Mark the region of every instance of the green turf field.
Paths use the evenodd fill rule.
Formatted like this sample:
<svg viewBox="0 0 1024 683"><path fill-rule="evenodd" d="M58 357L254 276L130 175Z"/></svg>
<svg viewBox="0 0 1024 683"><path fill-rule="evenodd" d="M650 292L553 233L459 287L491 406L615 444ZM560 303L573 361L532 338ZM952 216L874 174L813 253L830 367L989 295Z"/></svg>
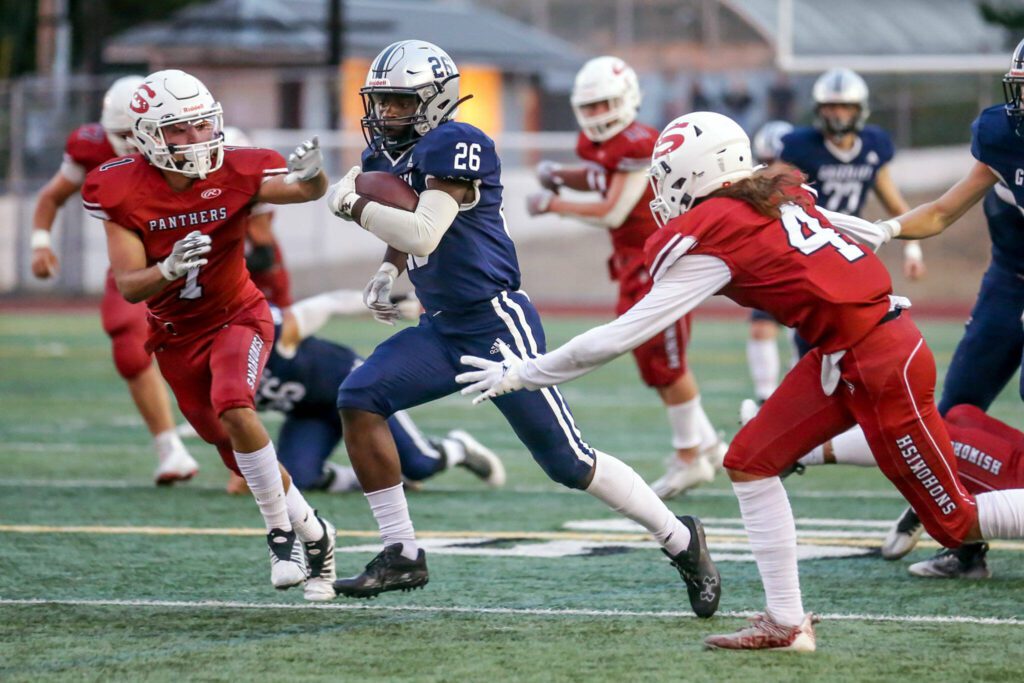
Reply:
<svg viewBox="0 0 1024 683"><path fill-rule="evenodd" d="M740 615L762 608L762 592L725 478L670 503L673 510L703 516L723 577L722 613L706 623L689 615L685 590L658 550L639 533L610 523L614 516L587 495L565 491L546 480L493 408L455 397L411 411L423 431L436 434L460 425L502 454L510 475L507 489L487 492L465 471L441 474L409 499L414 521L429 551L431 582L423 592L387 594L371 602L336 601L320 607L305 604L299 591L277 593L270 586L262 526L253 500L223 495L226 473L212 448L188 442L203 468L195 482L159 491L148 480L154 464L147 437L113 366L97 316L2 314L0 326L0 680L413 680L446 681L523 680L907 680L938 676L948 680L1014 680L1019 674L1024 611L1024 544L998 544L988 558L996 577L986 583L913 580L905 566L932 553L935 544L924 544L904 561L888 563L870 554L903 506L894 489L875 471L825 467L787 481L801 533L801 574L806 608L822 614L816 654L703 652L702 636L740 626ZM665 416L654 394L641 385L628 357L563 389L589 442L626 460L650 480L660 474L669 439ZM735 431L738 402L748 394L743 323L698 320L690 353L712 421L729 434ZM355 574L376 550L375 525L362 496L314 494L309 499L339 527L339 571ZM368 352L389 330L371 322L334 322L323 334ZM962 328L956 323L922 325L940 363L940 377ZM1020 426L1020 406L1014 383L992 410L996 416ZM549 337L560 343L594 320L548 320Z"/></svg>

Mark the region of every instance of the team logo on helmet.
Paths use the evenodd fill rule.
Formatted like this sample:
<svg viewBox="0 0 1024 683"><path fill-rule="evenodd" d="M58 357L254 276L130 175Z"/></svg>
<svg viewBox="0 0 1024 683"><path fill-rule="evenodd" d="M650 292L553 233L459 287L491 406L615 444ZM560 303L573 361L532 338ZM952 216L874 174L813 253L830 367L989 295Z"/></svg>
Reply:
<svg viewBox="0 0 1024 683"><path fill-rule="evenodd" d="M665 129L657 141L653 156L654 159L659 158L676 150L685 142L685 135L681 132L675 132L689 127L690 122L681 122ZM694 126L693 131L698 137L702 132L698 127Z"/></svg>
<svg viewBox="0 0 1024 683"><path fill-rule="evenodd" d="M148 111L150 106L149 102L143 97L143 92L151 98L156 98L156 93L147 84L143 83L135 93L133 94L130 109L138 114L142 114Z"/></svg>

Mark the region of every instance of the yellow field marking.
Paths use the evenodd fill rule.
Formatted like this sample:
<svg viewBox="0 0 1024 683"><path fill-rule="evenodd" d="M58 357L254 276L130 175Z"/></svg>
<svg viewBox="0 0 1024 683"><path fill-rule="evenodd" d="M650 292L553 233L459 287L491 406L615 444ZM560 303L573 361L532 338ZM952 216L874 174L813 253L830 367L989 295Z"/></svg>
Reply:
<svg viewBox="0 0 1024 683"><path fill-rule="evenodd" d="M256 528L209 528L141 526L98 526L0 525L0 533L132 535L173 536L264 536L266 531ZM653 540L649 535L637 533L612 533L557 531L487 531L452 530L448 531L418 531L417 536L423 538L459 538L522 539L544 541L570 540L604 542L641 542ZM844 538L801 536L797 539L799 545L824 545L867 548L878 548L880 543L878 537ZM745 533L738 532L734 534L710 534L706 537L710 543L743 543L747 541ZM338 529L337 538L362 539L378 539L378 531ZM996 541L990 544L993 549L1024 551L1024 541ZM942 546L931 540L922 540L917 547L937 549Z"/></svg>

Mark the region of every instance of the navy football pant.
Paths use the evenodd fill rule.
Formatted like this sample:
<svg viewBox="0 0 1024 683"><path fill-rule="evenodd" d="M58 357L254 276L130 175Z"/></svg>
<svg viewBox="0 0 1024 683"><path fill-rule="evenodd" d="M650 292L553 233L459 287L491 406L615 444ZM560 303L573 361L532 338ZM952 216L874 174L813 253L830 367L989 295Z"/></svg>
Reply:
<svg viewBox="0 0 1024 683"><path fill-rule="evenodd" d="M342 439L342 422L335 411L329 410L318 416L287 416L276 441L276 448L279 461L285 466L297 486L302 490L315 488L322 479L324 464ZM400 412L391 417L388 422L398 450L403 477L411 481L422 481L442 470L445 464L442 455L423 435L406 413Z"/></svg>
<svg viewBox="0 0 1024 683"><path fill-rule="evenodd" d="M459 360L462 355L497 357L496 339L501 339L521 356L535 356L545 351L544 331L538 314L526 295L520 292L503 292L493 298L457 313L443 312L422 315L418 326L404 329L379 345L365 362L350 374L339 389L338 406L389 416L397 411L432 401L456 392L460 387L454 376L467 369ZM497 398L493 402L538 463L553 480L571 488L581 488L589 479L595 457L593 449L583 440L567 404L556 387L533 391L520 391Z"/></svg>

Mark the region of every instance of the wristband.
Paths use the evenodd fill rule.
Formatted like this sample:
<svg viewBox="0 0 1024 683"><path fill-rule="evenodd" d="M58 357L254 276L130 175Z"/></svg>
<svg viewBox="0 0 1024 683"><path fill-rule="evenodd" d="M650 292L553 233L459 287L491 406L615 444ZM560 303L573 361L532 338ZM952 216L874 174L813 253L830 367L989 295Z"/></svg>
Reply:
<svg viewBox="0 0 1024 683"><path fill-rule="evenodd" d="M923 253L920 244L915 241L913 242L907 242L904 248L904 258L908 260L917 261L923 261Z"/></svg>
<svg viewBox="0 0 1024 683"><path fill-rule="evenodd" d="M340 207L340 212L353 218L352 213L355 203L361 198L356 192L350 192L343 200Z"/></svg>
<svg viewBox="0 0 1024 683"><path fill-rule="evenodd" d="M382 272L389 275L394 279L397 279L399 272L397 266L389 262L383 262L378 270L378 274Z"/></svg>
<svg viewBox="0 0 1024 683"><path fill-rule="evenodd" d="M32 250L43 249L52 249L52 236L50 230L39 228L34 228L31 234L31 238L30 242Z"/></svg>

